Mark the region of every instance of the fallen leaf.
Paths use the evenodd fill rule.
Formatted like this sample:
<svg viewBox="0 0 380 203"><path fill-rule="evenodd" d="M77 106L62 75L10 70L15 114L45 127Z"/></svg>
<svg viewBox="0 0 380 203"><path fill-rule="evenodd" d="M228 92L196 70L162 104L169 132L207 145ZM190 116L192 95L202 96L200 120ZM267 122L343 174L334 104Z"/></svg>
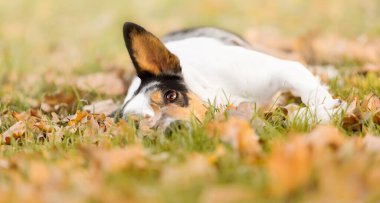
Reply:
<svg viewBox="0 0 380 203"><path fill-rule="evenodd" d="M362 108L367 111L373 112L377 112L380 108L380 99L373 93L366 95L364 99L363 100L362 104Z"/></svg>
<svg viewBox="0 0 380 203"><path fill-rule="evenodd" d="M84 106L83 109L84 110L94 114L102 114L109 115L118 109L119 105L115 104L112 99L107 99L109 100L99 101L95 102L89 105Z"/></svg>
<svg viewBox="0 0 380 203"><path fill-rule="evenodd" d="M334 149L338 149L344 142L344 136L336 127L329 125L319 125L313 130L308 134L306 138L309 144L312 148L318 157L318 151L319 151L330 148Z"/></svg>
<svg viewBox="0 0 380 203"><path fill-rule="evenodd" d="M76 101L76 97L74 93L72 92L62 91L57 93L51 94L46 94L43 98L43 103L44 103L50 106L53 106L61 104L71 105Z"/></svg>
<svg viewBox="0 0 380 203"><path fill-rule="evenodd" d="M28 173L29 177L29 179L31 182L32 183L40 186L47 183L49 181L50 177L50 171L46 165L46 164L39 161L32 161L30 164Z"/></svg>
<svg viewBox="0 0 380 203"><path fill-rule="evenodd" d="M169 184L177 185L179 184L184 185L190 184L195 182L193 181L202 181L207 180L214 179L216 171L214 167L209 161L208 157L201 154L194 153L188 156L185 162L181 164L172 166L168 166L164 168L161 174L160 179L162 183Z"/></svg>
<svg viewBox="0 0 380 203"><path fill-rule="evenodd" d="M95 91L99 93L111 96L125 95L127 88L124 82L119 76L118 74L114 73L110 72L112 73L98 73L82 76L78 78L76 84L78 88L84 91Z"/></svg>
<svg viewBox="0 0 380 203"><path fill-rule="evenodd" d="M306 184L309 179L311 174L312 164L312 159L310 153L309 147L307 143L301 136L296 136L289 141L285 143L277 143L273 145L272 151L268 157L266 161L266 167L268 171L270 181L269 188L270 193L276 196L283 196L290 193L294 191L298 188Z"/></svg>
<svg viewBox="0 0 380 203"><path fill-rule="evenodd" d="M73 126L79 124L77 123L85 122L88 120L84 121L81 121L89 114L85 111L79 111L79 109L71 120L70 118L70 121L68 123L69 126Z"/></svg>
<svg viewBox="0 0 380 203"><path fill-rule="evenodd" d="M250 42L255 50L275 56L284 59L299 61L303 61L302 57L297 51L296 53L295 41L292 39L284 37L281 34L278 30L273 28L258 29L249 29L244 35L246 39Z"/></svg>
<svg viewBox="0 0 380 203"><path fill-rule="evenodd" d="M2 134L2 142L8 144L11 142L11 138L15 138L16 139L21 137L26 131L26 126L24 122L23 121L19 121L12 126L6 131Z"/></svg>
<svg viewBox="0 0 380 203"><path fill-rule="evenodd" d="M222 203L226 203L247 202L252 202L253 200L254 194L253 196L253 191L243 187L230 185L231 186L220 186L208 188L203 192L200 198L199 202L204 203L216 203L214 202Z"/></svg>
<svg viewBox="0 0 380 203"><path fill-rule="evenodd" d="M225 146L221 145L218 145L215 150L208 158L210 163L215 164L218 160L219 158L224 157L222 156L226 154L226 151Z"/></svg>
<svg viewBox="0 0 380 203"><path fill-rule="evenodd" d="M108 150L101 150L93 149L89 151L91 159L101 171L106 172L112 172L117 171L128 168L135 168L141 170L147 167L147 162L146 157L147 153L141 145L138 144L130 146L124 148Z"/></svg>
<svg viewBox="0 0 380 203"><path fill-rule="evenodd" d="M249 120L252 118L254 111L254 104L250 102L242 102L236 107L231 107L227 108L227 112L229 116L242 118L243 119Z"/></svg>
<svg viewBox="0 0 380 203"><path fill-rule="evenodd" d="M379 64L375 64L367 63L358 71L359 74L363 74L365 75L369 73L376 73L376 74L380 73L380 66Z"/></svg>
<svg viewBox="0 0 380 203"><path fill-rule="evenodd" d="M0 159L0 169L6 169L10 168L10 164L8 160L2 159Z"/></svg>
<svg viewBox="0 0 380 203"><path fill-rule="evenodd" d="M45 122L41 122L43 121L39 122L38 122L33 125L35 126L42 131L46 133L52 133L50 132L54 131L54 127L50 125Z"/></svg>
<svg viewBox="0 0 380 203"><path fill-rule="evenodd" d="M347 108L346 113L343 118L342 125L343 128L348 130L355 131L361 131L363 126L361 121L362 115L359 106L359 101L357 97L356 96Z"/></svg>
<svg viewBox="0 0 380 203"><path fill-rule="evenodd" d="M375 136L370 134L368 134L364 137L363 142L365 149L371 152L373 152L380 153L380 138L379 136Z"/></svg>
<svg viewBox="0 0 380 203"><path fill-rule="evenodd" d="M329 64L338 64L340 61L350 59L362 63L379 63L380 48L378 42L374 42L361 38L356 39L358 40L351 40L347 39L334 35L318 35L314 33L310 35L303 38L302 42L298 48L302 53L303 57L307 59L308 63L316 64L316 63L320 64L324 63ZM307 49L303 48L307 46Z"/></svg>
<svg viewBox="0 0 380 203"><path fill-rule="evenodd" d="M41 110L48 113L56 111L57 112L61 109L63 108L66 109L70 108L76 101L77 99L74 93L72 92L64 91L62 91L57 93L51 94L47 94L44 96L40 106Z"/></svg>
<svg viewBox="0 0 380 203"><path fill-rule="evenodd" d="M243 156L254 157L260 154L261 150L261 147L259 143L259 137L257 136L247 120L242 119L240 118L232 117L227 120L219 120L212 122L208 123L207 129L208 133L212 136L218 136L223 141L230 144L235 149Z"/></svg>

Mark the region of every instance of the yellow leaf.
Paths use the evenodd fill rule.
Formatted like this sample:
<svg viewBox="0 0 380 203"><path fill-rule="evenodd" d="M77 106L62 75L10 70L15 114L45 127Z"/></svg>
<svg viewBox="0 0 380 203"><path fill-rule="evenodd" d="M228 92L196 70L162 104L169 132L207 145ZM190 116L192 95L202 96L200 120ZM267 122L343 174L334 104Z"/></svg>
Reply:
<svg viewBox="0 0 380 203"><path fill-rule="evenodd" d="M76 125L82 121L82 119L83 119L89 114L85 111L77 111L73 119L71 119L68 123L69 126L73 126Z"/></svg>

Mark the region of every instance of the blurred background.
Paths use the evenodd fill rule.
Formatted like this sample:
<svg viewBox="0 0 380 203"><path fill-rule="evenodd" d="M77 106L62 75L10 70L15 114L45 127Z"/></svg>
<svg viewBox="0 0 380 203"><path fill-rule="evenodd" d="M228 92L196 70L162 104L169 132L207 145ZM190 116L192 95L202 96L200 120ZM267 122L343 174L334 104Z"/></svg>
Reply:
<svg viewBox="0 0 380 203"><path fill-rule="evenodd" d="M168 202L254 202L304 202L380 202L380 126L380 0L123 0L0 0L0 202L37 202L41 199L53 202ZM110 113L119 108L134 72L122 37L122 27L125 21L131 21L139 24L158 36L179 29L197 26L216 26L231 30L245 37L255 48L282 58L297 60L305 64L329 86L332 95L350 103L347 113L333 126L317 127L309 134L297 134L311 129L307 123L287 122L283 109L263 113L264 122L254 116L250 121L258 130L253 130L247 121L211 119L190 129L179 127L178 132L165 136L152 132L145 137L143 125L136 126L125 122L113 123L113 119L96 113L88 115L87 111L98 110ZM228 109L244 115L252 114L253 108L247 107ZM233 201L240 198L253 201ZM232 143L224 145L225 138ZM220 136L215 134L217 130L222 132ZM255 131L260 137L253 137Z"/></svg>
<svg viewBox="0 0 380 203"><path fill-rule="evenodd" d="M126 20L140 24L159 36L167 32L188 27L210 25L228 29L240 34L259 47L270 52L283 51L277 55L289 54L285 57L303 61L309 64L339 64L343 66L360 64L364 61L373 63L377 62L378 57L374 43L380 34L380 0L273 0L269 1L253 0L185 0L181 1L169 0L142 1L138 0L93 0L53 0L14 1L0 0L0 82L1 87L0 94L3 102L17 98L18 91L23 96L35 97L59 85L69 83L75 76L107 70L122 70L123 74L131 70L129 63L129 57L124 46L121 27ZM352 50L349 56L339 53L345 60L334 61L339 50L322 52L326 48L345 46L357 52L354 60L350 60ZM326 40L316 41L321 45L310 48L310 41L317 36L329 36ZM349 40L356 40L362 44L347 44ZM315 54L315 47L320 47L320 57ZM366 56L361 55L364 49ZM12 98L7 98L11 92Z"/></svg>

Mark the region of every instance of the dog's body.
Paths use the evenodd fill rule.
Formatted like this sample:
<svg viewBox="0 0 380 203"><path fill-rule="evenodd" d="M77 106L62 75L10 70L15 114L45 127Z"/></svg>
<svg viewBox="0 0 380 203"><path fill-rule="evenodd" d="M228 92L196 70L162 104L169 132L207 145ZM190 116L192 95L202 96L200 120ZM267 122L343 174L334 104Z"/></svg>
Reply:
<svg viewBox="0 0 380 203"><path fill-rule="evenodd" d="M125 36L128 49L137 71L137 76L133 81L123 107L123 115L139 114L154 118L153 121L166 125L175 119L184 119L189 113L185 116L176 114L187 109L197 116L205 112L195 108L200 108L200 103L215 102L216 105L235 104L246 101L255 102L258 107L269 102L278 91L289 91L296 96L301 97L302 101L312 109L319 120L324 121L329 120L329 116L338 103L309 71L299 63L280 59L252 50L247 42L232 33L214 28L199 28L170 34L164 38L165 44L159 49L167 49L170 55L178 58L178 64L171 65L172 56L161 58L160 53L134 54L139 49L149 48L149 44L136 41L140 46L133 49L133 37ZM177 85L181 86L181 93L187 101L187 105L182 104L178 105L181 109L170 109L171 113L166 113L169 103L163 102L158 111L152 104L154 100L148 92L168 82L172 76L178 77L171 81L180 81ZM132 29L138 29L137 33L147 34L142 28L134 24L127 24L124 28L124 35L133 33ZM150 65L142 65L147 58ZM161 87L166 90L176 87ZM161 91L160 97L164 97L165 92ZM177 68L164 70L168 66ZM159 43L156 37L153 43ZM148 31L148 38L153 36ZM161 118L155 118L159 113ZM161 120L165 114L165 121ZM159 79L166 76L168 79ZM145 82L150 79L154 82ZM149 77L144 76L148 72ZM140 58L143 54L144 59Z"/></svg>

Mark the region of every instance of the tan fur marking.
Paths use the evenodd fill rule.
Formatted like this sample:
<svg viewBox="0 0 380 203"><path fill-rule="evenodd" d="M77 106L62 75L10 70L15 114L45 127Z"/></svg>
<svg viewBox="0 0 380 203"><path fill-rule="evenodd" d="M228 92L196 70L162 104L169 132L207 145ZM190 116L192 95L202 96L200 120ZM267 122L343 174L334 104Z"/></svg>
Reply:
<svg viewBox="0 0 380 203"><path fill-rule="evenodd" d="M203 120L206 112L207 110L202 101L195 94L191 93L189 93L189 106L187 107L181 107L177 105L173 104L169 104L165 109L164 113L168 116L177 119L183 120L187 120L193 115L199 119L199 120Z"/></svg>
<svg viewBox="0 0 380 203"><path fill-rule="evenodd" d="M161 106L161 105L165 104L164 103L161 91L157 91L153 92L150 96L151 102Z"/></svg>
<svg viewBox="0 0 380 203"><path fill-rule="evenodd" d="M150 105L155 113L156 114L157 114L161 111L160 108L164 105L164 101L163 101L161 92L159 91L154 91L150 96L150 101L151 99Z"/></svg>
<svg viewBox="0 0 380 203"><path fill-rule="evenodd" d="M178 58L174 55L170 53L158 38L149 33L138 33L135 31L130 32L130 37L132 41L132 46L134 57L139 65L142 71L146 71L155 75L158 75L164 73L175 73L180 72L180 64Z"/></svg>

